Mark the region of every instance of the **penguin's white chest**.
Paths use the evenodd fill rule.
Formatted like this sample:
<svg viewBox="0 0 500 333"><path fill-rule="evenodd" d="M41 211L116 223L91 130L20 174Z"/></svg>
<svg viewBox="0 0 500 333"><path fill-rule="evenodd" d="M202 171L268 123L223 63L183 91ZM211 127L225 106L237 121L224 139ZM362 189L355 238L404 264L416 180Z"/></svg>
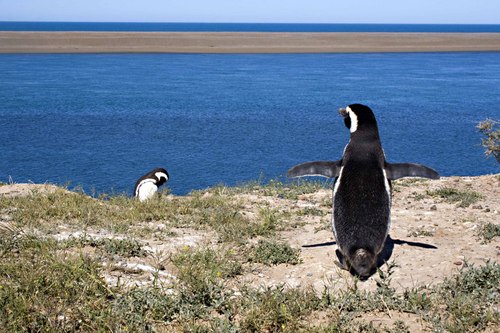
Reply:
<svg viewBox="0 0 500 333"><path fill-rule="evenodd" d="M136 195L141 202L142 202L151 198L152 198L157 191L158 189L157 185L153 182L152 181L148 181L143 183L138 186Z"/></svg>

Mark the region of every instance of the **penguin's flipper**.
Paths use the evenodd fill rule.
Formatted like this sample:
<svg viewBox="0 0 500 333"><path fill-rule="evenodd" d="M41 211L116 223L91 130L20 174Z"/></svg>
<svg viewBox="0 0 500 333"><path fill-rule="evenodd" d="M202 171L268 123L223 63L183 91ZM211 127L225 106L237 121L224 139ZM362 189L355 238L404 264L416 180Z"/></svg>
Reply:
<svg viewBox="0 0 500 333"><path fill-rule="evenodd" d="M310 176L321 176L329 178L333 178L338 177L340 172L341 166L341 160L337 161L319 161L309 162L297 165L288 170L287 177L293 178L297 177Z"/></svg>
<svg viewBox="0 0 500 333"><path fill-rule="evenodd" d="M439 179L440 177L438 173L434 170L430 168L423 165L410 163L393 163L395 164L386 163L385 167L386 175L389 180L395 180L404 177L420 177L434 179Z"/></svg>

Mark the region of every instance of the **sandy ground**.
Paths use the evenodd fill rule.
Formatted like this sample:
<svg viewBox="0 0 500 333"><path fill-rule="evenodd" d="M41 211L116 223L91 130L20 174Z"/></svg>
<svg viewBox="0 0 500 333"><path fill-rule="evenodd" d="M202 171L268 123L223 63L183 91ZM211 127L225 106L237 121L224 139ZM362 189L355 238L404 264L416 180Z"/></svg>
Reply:
<svg viewBox="0 0 500 333"><path fill-rule="evenodd" d="M467 264L482 265L488 260L497 262L500 257L500 241L498 237L486 244L478 235L481 226L487 223L500 224L500 174L475 177L446 177L439 180L420 180L395 184L393 192L392 221L389 240L386 245L385 255L387 260L396 264L392 277L392 286L401 291L408 288L438 284ZM284 284L289 287L313 287L320 293L324 287L341 289L354 284L356 280L347 272L336 267L335 242L330 226L331 214L331 190L321 190L314 193L301 196L296 200L253 194L240 194L233 198L244 204L241 213L251 218L264 206L279 212L296 212L307 208L323 214L293 214L290 220L284 220L288 230L278 233L278 238L301 250L302 264L270 266L256 264L247 266L238 280L258 287ZM188 246L213 246L217 244L217 238L214 233L203 230L178 229L163 241L146 237L140 239L150 253L147 257L120 259L105 277L111 286L119 280L131 285L141 285L151 283L155 264L160 254L165 257ZM448 203L442 198L429 196L427 192L444 188L453 188L463 191L479 192L483 196L479 201L465 208L458 207L457 203ZM5 196L29 195L35 192L41 193L55 191L53 185L14 184L0 186L0 199ZM358 282L358 289L375 290L378 277L376 273L366 281ZM94 234L87 232L88 236L99 238L123 238L127 235L114 235L107 232L98 231ZM59 230L53 235L58 239L79 236L78 232ZM160 277L167 283L175 278L167 265L166 270L159 272ZM151 230L165 228L164 222L146 221ZM387 266L382 264L381 269L386 270Z"/></svg>
<svg viewBox="0 0 500 333"><path fill-rule="evenodd" d="M356 52L436 52L459 51L500 51L500 33L258 33L236 32L4 32L0 32L0 53L170 53L333 53Z"/></svg>
<svg viewBox="0 0 500 333"><path fill-rule="evenodd" d="M392 277L392 286L400 291L409 288L439 283L459 270L465 264L483 265L488 259L497 262L500 257L500 239L496 238L491 242L484 245L477 232L482 225L488 223L500 224L500 180L494 176L481 176L479 177L449 177L438 180L417 182L407 186L395 186L391 216L391 228L385 252L387 261L396 263ZM303 263L293 266L261 267L257 274L244 277L257 285L273 285L284 282L293 287L310 285L321 291L325 285L330 288L342 288L353 283L351 275L336 266L335 241L330 226L331 213L324 217L305 217L306 223L303 227L282 233L282 238L290 243L293 247L300 248ZM426 196L426 192L446 187L474 191L482 194L483 198L468 208L459 208L456 203L446 203L440 198ZM331 191L322 191L306 196L293 204L318 208L331 197ZM358 284L359 289L375 290L378 277L376 273L366 281ZM329 226L320 231L321 226ZM384 271L388 266L380 266ZM425 197L420 200L419 194Z"/></svg>

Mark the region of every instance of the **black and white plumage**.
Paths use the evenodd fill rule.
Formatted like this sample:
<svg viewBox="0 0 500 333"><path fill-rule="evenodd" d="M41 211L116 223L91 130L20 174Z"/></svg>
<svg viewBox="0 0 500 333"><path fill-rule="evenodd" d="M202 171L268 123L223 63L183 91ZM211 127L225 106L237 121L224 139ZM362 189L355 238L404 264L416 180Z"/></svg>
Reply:
<svg viewBox="0 0 500 333"><path fill-rule="evenodd" d="M156 168L139 178L136 183L134 189L134 196L141 202L152 198L157 191L160 186L167 182L169 175L167 171L163 168Z"/></svg>
<svg viewBox="0 0 500 333"><path fill-rule="evenodd" d="M333 194L333 214L332 225L338 248L339 258L342 268L349 270L362 277L370 276L375 271L378 257L383 248L389 231L390 223L391 193L391 181L403 177L422 177L434 179L439 179L438 173L432 169L422 165L409 163L392 164L387 162L383 151L374 114L369 107L359 104L352 104L338 112L344 117L344 123L350 131L350 140L345 149L341 160L335 161L320 161L304 163L291 168L288 172L288 177L317 176L336 178Z"/></svg>

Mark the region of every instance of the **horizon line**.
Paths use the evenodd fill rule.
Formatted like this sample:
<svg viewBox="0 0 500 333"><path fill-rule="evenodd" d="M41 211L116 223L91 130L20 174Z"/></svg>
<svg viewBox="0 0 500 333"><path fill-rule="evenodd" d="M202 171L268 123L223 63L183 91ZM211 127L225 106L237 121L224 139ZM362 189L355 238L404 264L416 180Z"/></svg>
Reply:
<svg viewBox="0 0 500 333"><path fill-rule="evenodd" d="M249 22L215 21L94 21L92 20L88 21L72 20L74 21L60 20L38 20L34 21L18 20L4 20L0 19L0 23L118 23L135 24L133 23L142 24L284 24L325 25L476 25L480 26L491 25L500 25L500 23L404 23L388 22L384 23L378 22L365 22L361 23L347 22L273 22Z"/></svg>

